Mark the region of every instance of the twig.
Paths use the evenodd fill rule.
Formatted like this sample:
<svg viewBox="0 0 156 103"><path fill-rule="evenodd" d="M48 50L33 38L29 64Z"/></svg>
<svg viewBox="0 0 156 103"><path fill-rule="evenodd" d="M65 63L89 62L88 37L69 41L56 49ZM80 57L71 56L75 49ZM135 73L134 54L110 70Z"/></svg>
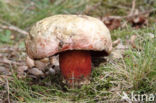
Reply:
<svg viewBox="0 0 156 103"><path fill-rule="evenodd" d="M119 20L123 19L127 19L132 18L139 15L143 15L149 13L156 12L156 9L152 9L147 11L146 11L138 13L138 14L129 15L125 16L108 16L105 18L116 19L121 19Z"/></svg>
<svg viewBox="0 0 156 103"><path fill-rule="evenodd" d="M121 26L122 28L127 27L127 25L128 21L124 21L122 25Z"/></svg>
<svg viewBox="0 0 156 103"><path fill-rule="evenodd" d="M9 93L10 95L9 87L9 83L7 77L6 79L6 83L8 95L8 103L10 103L10 98Z"/></svg>
<svg viewBox="0 0 156 103"><path fill-rule="evenodd" d="M134 13L136 2L136 0L133 0L132 3L132 8L129 14L129 16L133 15Z"/></svg>
<svg viewBox="0 0 156 103"><path fill-rule="evenodd" d="M8 58L2 58L4 59L0 59L0 63L7 64L8 64L21 65L22 65L24 64L13 61L6 59Z"/></svg>
<svg viewBox="0 0 156 103"><path fill-rule="evenodd" d="M0 28L4 29L8 29L9 30L18 32L24 35L28 35L28 32L25 31L13 25L8 25L10 26L0 24Z"/></svg>
<svg viewBox="0 0 156 103"><path fill-rule="evenodd" d="M113 42L112 44L114 48L116 46L121 42L121 39L118 39L114 41Z"/></svg>

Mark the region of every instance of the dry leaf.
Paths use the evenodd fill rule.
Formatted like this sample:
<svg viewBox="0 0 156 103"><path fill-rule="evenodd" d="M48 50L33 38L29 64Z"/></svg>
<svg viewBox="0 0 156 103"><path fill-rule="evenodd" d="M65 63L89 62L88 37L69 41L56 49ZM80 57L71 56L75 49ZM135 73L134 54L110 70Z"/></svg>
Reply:
<svg viewBox="0 0 156 103"><path fill-rule="evenodd" d="M112 56L112 58L117 59L123 58L122 54L120 50L113 50L111 54Z"/></svg>
<svg viewBox="0 0 156 103"><path fill-rule="evenodd" d="M40 60L36 60L35 63L35 68L36 66L39 70L44 71L44 70L48 65L48 63L41 62Z"/></svg>
<svg viewBox="0 0 156 103"><path fill-rule="evenodd" d="M121 26L121 22L120 24L121 20L120 19L114 18L109 18L109 16L107 17L102 18L102 20L104 23L109 29L110 30L116 29Z"/></svg>
<svg viewBox="0 0 156 103"><path fill-rule="evenodd" d="M19 78L25 77L25 71L29 69L28 68L27 66L18 66L17 69L17 73Z"/></svg>
<svg viewBox="0 0 156 103"><path fill-rule="evenodd" d="M27 55L26 59L26 63L29 68L31 68L35 66L34 60L33 60L29 57Z"/></svg>
<svg viewBox="0 0 156 103"><path fill-rule="evenodd" d="M0 75L10 75L11 73L9 69L10 68L2 67L0 65Z"/></svg>
<svg viewBox="0 0 156 103"><path fill-rule="evenodd" d="M123 58L123 55L126 49L127 51L129 47L126 45L121 44L123 43L119 43L113 50L111 53L111 57L114 59L118 59Z"/></svg>
<svg viewBox="0 0 156 103"><path fill-rule="evenodd" d="M42 71L37 68L31 68L33 69L29 69L28 72L33 75L38 76L43 76L44 74Z"/></svg>
<svg viewBox="0 0 156 103"><path fill-rule="evenodd" d="M44 58L40 60L41 62L45 63L49 63L49 58Z"/></svg>
<svg viewBox="0 0 156 103"><path fill-rule="evenodd" d="M146 17L143 15L139 15L137 16L136 16L132 18L129 19L129 21L132 25L132 27L138 28L143 27L143 26L148 24L148 20L147 17Z"/></svg>

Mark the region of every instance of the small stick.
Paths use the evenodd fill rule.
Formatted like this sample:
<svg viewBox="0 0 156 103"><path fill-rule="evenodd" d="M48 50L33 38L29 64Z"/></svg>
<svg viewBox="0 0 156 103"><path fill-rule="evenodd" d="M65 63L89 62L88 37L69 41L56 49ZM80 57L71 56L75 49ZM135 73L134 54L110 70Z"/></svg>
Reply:
<svg viewBox="0 0 156 103"><path fill-rule="evenodd" d="M0 63L7 64L9 64L20 65L24 65L23 64L13 61L10 60L6 58L2 58L4 59L0 59Z"/></svg>
<svg viewBox="0 0 156 103"><path fill-rule="evenodd" d="M134 13L136 2L136 0L133 0L132 3L132 8L130 12L129 16L133 15Z"/></svg>
<svg viewBox="0 0 156 103"><path fill-rule="evenodd" d="M143 15L149 13L155 12L156 10L156 9L153 9L146 11L138 13L138 14L129 15L125 16L107 16L103 18L117 19L121 19L119 20L124 19L128 19L139 15Z"/></svg>
<svg viewBox="0 0 156 103"><path fill-rule="evenodd" d="M18 32L24 35L28 35L28 32L25 31L15 26L11 25L8 26L0 24L0 28L4 29L8 29L9 30Z"/></svg>
<svg viewBox="0 0 156 103"><path fill-rule="evenodd" d="M9 83L7 77L6 79L6 83L8 95L8 103L10 103L10 98L9 93L10 95L9 88Z"/></svg>
<svg viewBox="0 0 156 103"><path fill-rule="evenodd" d="M113 41L112 46L114 47L118 45L121 41L121 39L116 39L118 40Z"/></svg>

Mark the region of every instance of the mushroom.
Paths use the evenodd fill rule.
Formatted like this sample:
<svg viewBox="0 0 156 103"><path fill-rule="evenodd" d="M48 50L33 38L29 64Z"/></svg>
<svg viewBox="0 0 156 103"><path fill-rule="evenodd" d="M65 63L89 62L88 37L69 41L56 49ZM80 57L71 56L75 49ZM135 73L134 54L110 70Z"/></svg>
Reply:
<svg viewBox="0 0 156 103"><path fill-rule="evenodd" d="M44 19L37 22L32 28L28 36L27 37L25 44L26 44L26 51L29 57L34 60L39 60L45 58L51 57L54 55L59 55L59 66L60 64L61 73L65 79L66 83L70 85L76 83L80 84L84 83L87 84L89 80L89 78L91 74L91 66L92 56L100 56L104 54L105 55L110 53L112 49L112 43L110 33L106 26L99 20L95 18L89 16L81 15L57 15L49 17L48 17Z"/></svg>

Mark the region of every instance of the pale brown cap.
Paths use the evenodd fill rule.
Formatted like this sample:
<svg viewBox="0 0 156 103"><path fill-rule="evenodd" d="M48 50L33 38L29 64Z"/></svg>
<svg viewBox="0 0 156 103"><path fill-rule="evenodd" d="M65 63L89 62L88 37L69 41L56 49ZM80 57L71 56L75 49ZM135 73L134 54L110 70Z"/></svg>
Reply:
<svg viewBox="0 0 156 103"><path fill-rule="evenodd" d="M95 18L87 16L81 15L56 15L54 16L48 17L44 19L37 22L32 28L26 40L26 49L27 53L31 58L36 59L47 57L54 55L63 51L70 50L83 50L104 51L108 53L112 50L112 43L110 33L107 27L99 20Z"/></svg>

